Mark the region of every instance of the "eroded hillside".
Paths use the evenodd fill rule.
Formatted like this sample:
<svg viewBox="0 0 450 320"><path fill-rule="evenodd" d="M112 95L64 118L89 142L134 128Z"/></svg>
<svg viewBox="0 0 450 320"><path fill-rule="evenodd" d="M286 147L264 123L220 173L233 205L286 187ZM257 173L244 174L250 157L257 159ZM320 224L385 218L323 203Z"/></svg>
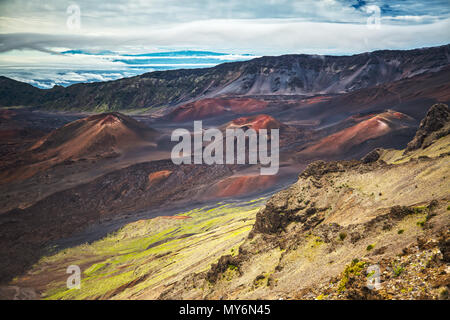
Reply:
<svg viewBox="0 0 450 320"><path fill-rule="evenodd" d="M26 84L4 77L0 77L0 106L36 106L56 110L73 110L110 111L154 108L177 105L206 98L225 96L282 95L304 95L308 96L349 92L412 77L429 72L433 73L449 65L449 44L444 46L403 51L393 50L385 50L340 57L297 54L277 57L263 57L243 62L225 63L212 68L196 69L186 69L150 72L138 76L111 81L95 83L76 84L68 87L56 86L48 90L41 90ZM182 111L183 116L188 116L193 114ZM219 104L215 112L223 111Z"/></svg>
<svg viewBox="0 0 450 320"><path fill-rule="evenodd" d="M450 197L449 166L450 145L449 126L449 111L447 105L434 105L422 123L416 136L407 150L375 150L360 161L315 162L300 174L298 181L289 188L274 195L257 214L254 226L248 238L241 246L237 256L227 255L221 257L202 277L189 275L182 282L171 285L160 298L254 299L258 298L273 299L306 299L325 298L334 299L397 298L401 299L434 298L447 298L449 282L449 250ZM377 290L368 290L367 279L374 265L381 269L381 288Z"/></svg>
<svg viewBox="0 0 450 320"><path fill-rule="evenodd" d="M266 198L229 203L223 202L171 215L136 221L125 226L118 231L90 244L84 244L58 251L39 260L29 272L13 280L9 286L0 287L0 297L15 298L73 299L156 299L165 290L168 283L175 283L182 280L189 273L200 273L208 270L211 264L224 253L237 254L239 246L247 236L253 225L256 213ZM70 265L79 265L82 272L82 290L66 290L66 268Z"/></svg>
<svg viewBox="0 0 450 320"><path fill-rule="evenodd" d="M98 241L58 251L41 259L27 272L2 289L2 293L24 297L55 299L146 299L359 299L448 299L449 274L450 172L450 114L448 106L439 103L431 108L412 141L405 150L376 149L360 160L324 162L318 161L311 164L300 174L297 183L271 197L264 206L265 198L249 202L231 202L180 213L172 217L162 217L134 222ZM82 272L82 288L67 290L65 269L72 264L80 265ZM367 279L372 277L374 265L380 272L380 287L376 290L369 289Z"/></svg>

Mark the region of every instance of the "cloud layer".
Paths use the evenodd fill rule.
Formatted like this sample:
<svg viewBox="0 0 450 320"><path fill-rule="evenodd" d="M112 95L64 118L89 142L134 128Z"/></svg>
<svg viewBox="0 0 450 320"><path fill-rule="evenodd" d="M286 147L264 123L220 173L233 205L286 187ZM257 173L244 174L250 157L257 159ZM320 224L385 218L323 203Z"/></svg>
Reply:
<svg viewBox="0 0 450 320"><path fill-rule="evenodd" d="M97 74L99 70L108 70L100 74L105 77L109 74L125 76L156 69L180 67L198 67L214 65L221 62L217 57L208 60L203 58L183 62L152 57L141 58L140 64L136 57L130 60L122 55L190 49L235 54L228 61L249 58L237 55L244 53L256 55L276 55L289 53L350 54L381 49L405 49L450 43L450 6L448 0L413 1L409 0L340 1L336 0L249 0L243 1L193 0L189 1L171 0L130 0L126 1L112 0L107 2L46 0L46 1L9 0L0 2L0 74L12 76L12 71L21 72L22 78L37 81L37 66L51 70L64 68L69 72ZM120 56L115 59L99 55L60 54L68 50L82 50L90 52L111 52ZM36 75L30 78L23 72Z"/></svg>

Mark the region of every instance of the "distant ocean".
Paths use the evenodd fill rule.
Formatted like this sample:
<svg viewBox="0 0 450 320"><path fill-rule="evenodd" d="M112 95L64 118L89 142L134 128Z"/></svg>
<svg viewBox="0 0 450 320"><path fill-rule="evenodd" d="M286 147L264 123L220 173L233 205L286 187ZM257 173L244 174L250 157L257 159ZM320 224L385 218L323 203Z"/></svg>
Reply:
<svg viewBox="0 0 450 320"><path fill-rule="evenodd" d="M80 50L61 51L58 59L63 59L68 62L43 65L19 66L4 68L0 68L0 75L31 84L40 88L51 88L56 85L67 86L77 83L115 80L120 78L133 76L149 72L162 70L198 68L212 67L225 62L242 61L257 57L250 54L232 54L207 51L193 51L189 50L135 54L118 53L111 51L91 52Z"/></svg>

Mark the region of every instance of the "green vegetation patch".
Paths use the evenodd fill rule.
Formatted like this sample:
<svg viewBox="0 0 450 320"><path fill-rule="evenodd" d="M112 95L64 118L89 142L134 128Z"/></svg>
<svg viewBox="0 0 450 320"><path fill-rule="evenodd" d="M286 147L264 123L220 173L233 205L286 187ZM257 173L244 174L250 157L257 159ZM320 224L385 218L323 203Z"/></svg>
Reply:
<svg viewBox="0 0 450 320"><path fill-rule="evenodd" d="M404 267L399 264L393 263L392 264L392 268L394 275L394 276L398 277L399 276L405 271Z"/></svg>
<svg viewBox="0 0 450 320"><path fill-rule="evenodd" d="M236 253L251 229L257 212L267 199L261 198L250 201L231 204L219 203L215 205L182 212L173 217L161 217L133 222L102 239L89 244L80 245L41 259L32 270L33 274L45 273L57 269L54 273L65 274L65 268L72 264L80 266L82 270L81 289L67 289L65 281L54 281L49 284L45 293L45 299L82 299L105 298L124 298L138 295L144 292L151 292L151 288L172 279L185 275L188 269L190 273L208 270L211 264L226 251ZM229 265L227 278L231 278L238 272L237 267Z"/></svg>
<svg viewBox="0 0 450 320"><path fill-rule="evenodd" d="M357 260L359 259L355 259L348 265L347 265L343 273L340 281L338 287L338 292L342 292L346 290L346 286L350 278L359 276L364 269L366 265L366 262L362 261Z"/></svg>

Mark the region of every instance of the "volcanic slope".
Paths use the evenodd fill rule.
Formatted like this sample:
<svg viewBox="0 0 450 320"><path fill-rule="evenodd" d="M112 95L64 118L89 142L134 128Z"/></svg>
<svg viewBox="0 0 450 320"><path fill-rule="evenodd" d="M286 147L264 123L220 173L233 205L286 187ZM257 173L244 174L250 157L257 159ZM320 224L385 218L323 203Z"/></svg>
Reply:
<svg viewBox="0 0 450 320"><path fill-rule="evenodd" d="M99 112L130 109L148 109L160 107L175 106L207 98L215 98L224 96L304 95L333 94L350 92L408 78L417 75L436 72L449 65L449 44L444 46L402 51L383 50L349 56L286 55L275 57L263 57L243 62L225 63L212 68L185 70L174 70L153 72L134 77L105 82L72 85L66 88L58 86L48 90L41 90L5 77L0 77L0 106L15 106L19 105L36 106L49 109L95 111Z"/></svg>
<svg viewBox="0 0 450 320"><path fill-rule="evenodd" d="M132 118L119 113L107 113L91 116L71 122L51 132L39 140L27 150L17 156L18 161L11 163L4 168L0 176L3 183L21 180L28 178L39 172L42 172L58 164L91 160L95 161L117 157L133 149L146 148L156 148L157 132Z"/></svg>
<svg viewBox="0 0 450 320"><path fill-rule="evenodd" d="M68 159L76 160L81 158L94 157L119 153L123 150L134 148L140 145L148 144L156 135L156 131L125 115L116 112L110 113L95 115L72 122L54 131L35 144L31 149L44 159L53 158L57 161L62 161Z"/></svg>
<svg viewBox="0 0 450 320"><path fill-rule="evenodd" d="M212 259L202 257L203 248L210 244L229 243L230 236L220 233L236 225L222 222L229 216L226 212L210 211L214 216L202 214L202 225L211 237L204 238L198 229L191 229L189 219L169 220L180 225L174 229L155 225L156 220L129 225L110 238L88 245L77 247L44 259L25 275L14 280L10 285L22 288L36 288L48 298L65 299L82 298L141 299L146 298L175 299L369 299L444 299L448 297L450 253L449 249L450 197L449 164L450 156L450 113L447 105L439 104L431 108L407 150L376 149L359 161L318 161L311 164L301 173L296 183L271 197L261 209L250 212L243 208L238 214L238 220L251 222L243 234L243 244L234 243L222 252L220 259L215 251ZM69 290L65 289L64 265L84 260L82 290ZM367 286L367 278L373 274L369 266L380 267L381 288L371 291ZM181 240L174 238L182 225L193 231ZM186 267L185 262L198 259L204 262ZM149 232L142 226L150 223L155 229ZM176 260L170 259L174 252L179 256ZM181 215L194 217L190 212ZM157 241L158 245L147 245ZM118 250L124 255L117 255Z"/></svg>
<svg viewBox="0 0 450 320"><path fill-rule="evenodd" d="M211 264L225 252L236 254L239 246L251 230L256 213L266 198L261 198L256 200L227 203L223 202L187 211L180 211L174 216L161 216L151 219L141 220L128 224L119 230L98 241L88 244L68 248L43 258L28 273L18 277L7 286L0 287L0 297L7 298L13 297L15 292L32 292L34 297L48 299L127 299L131 296L135 299L144 298L140 296L150 287L154 289L151 298L157 298L165 288L166 284L181 280L188 270L208 270ZM67 263L79 265L82 270L82 283L81 290L67 290L65 283Z"/></svg>
<svg viewBox="0 0 450 320"><path fill-rule="evenodd" d="M407 137L414 126L415 120L405 114L390 110L377 114L370 114L366 116L357 117L353 116L338 124L334 127L349 126L312 143L302 150L298 152L297 156L302 159L331 159L337 156L344 158L346 153L350 153L353 157L367 153L370 149L370 144L376 143L377 139L379 145L390 145L387 141L384 143L379 140L391 140L391 143L396 143L401 146L402 142L401 134ZM356 122L356 124L348 126L352 122Z"/></svg>
<svg viewBox="0 0 450 320"><path fill-rule="evenodd" d="M247 239L240 247L238 255L223 255L208 272L188 276L182 281L169 286L160 298L205 299L392 299L448 299L450 253L449 249L450 201L450 112L448 106L439 103L429 110L408 150L392 150L376 149L361 160L325 162L319 161L312 163L301 173L297 182L287 189L274 195L257 214L254 226ZM377 291L369 289L366 282L374 267L380 268L381 286Z"/></svg>
<svg viewBox="0 0 450 320"><path fill-rule="evenodd" d="M205 119L220 116L227 114L242 114L256 112L266 109L268 105L267 101L248 98L207 98L188 103L180 106L171 111L165 118L175 122L180 122Z"/></svg>

